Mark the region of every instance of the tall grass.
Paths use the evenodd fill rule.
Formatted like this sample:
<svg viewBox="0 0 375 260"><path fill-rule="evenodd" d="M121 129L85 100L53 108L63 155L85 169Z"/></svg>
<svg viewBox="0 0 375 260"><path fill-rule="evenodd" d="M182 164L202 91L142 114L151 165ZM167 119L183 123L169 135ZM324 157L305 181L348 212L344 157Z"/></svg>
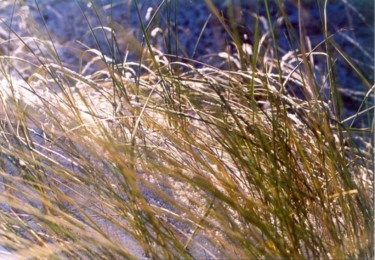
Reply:
<svg viewBox="0 0 375 260"><path fill-rule="evenodd" d="M256 259L261 258L350 258L369 259L373 257L373 149L369 140L374 133L370 120L364 129L354 129L344 123L350 118L339 118L339 109L345 109L335 88L333 57L328 50L336 47L328 30L321 45L311 47L301 38L294 41L298 46L291 52L283 53L278 47L270 13L266 7L269 31L263 31L258 19L255 24L252 56L245 52L235 26L228 24L211 1L206 1L213 14L217 16L232 38L238 53L217 53L217 57L226 61L224 69L183 57L176 58L176 53L166 54L153 47L149 28L138 9L140 24L144 39L137 44L142 51L138 62L108 63L100 50L89 49L84 54L92 59L84 70L74 71L65 66L53 48L53 37L25 39L13 32L13 37L24 46L21 57L2 55L1 152L0 243L9 257L40 258L204 258ZM319 94L319 79L312 64L323 56L332 92L328 100ZM17 62L29 66L31 73L22 81L12 77L7 68ZM363 113L373 114L373 107L367 108L374 87L362 77L369 88L361 109L350 120ZM115 38L108 37L107 42L114 54L118 45ZM305 95L293 95L289 89L291 84ZM288 32L293 38L298 34L289 26ZM112 31L103 21L101 30ZM96 30L90 25L90 32L95 39ZM96 19L104 21L98 9ZM175 48L181 48L174 39Z"/></svg>

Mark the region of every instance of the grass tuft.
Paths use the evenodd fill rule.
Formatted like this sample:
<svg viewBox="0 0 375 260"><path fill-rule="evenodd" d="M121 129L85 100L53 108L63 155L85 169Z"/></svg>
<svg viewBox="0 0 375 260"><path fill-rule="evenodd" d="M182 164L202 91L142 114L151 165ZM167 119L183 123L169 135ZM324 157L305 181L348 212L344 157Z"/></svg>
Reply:
<svg viewBox="0 0 375 260"><path fill-rule="evenodd" d="M179 55L178 36L172 25L178 21L170 12L167 16L169 22L166 45L169 54L153 46L152 23L163 16L163 8L178 10L178 3L161 3L147 25L143 20L138 1L134 2L144 40L128 37L139 52L139 61L117 60L122 40L114 22L106 23L98 7L93 9L100 26L93 26L83 7L77 2L97 47L84 49L80 55L80 65L75 69L61 59L52 35L23 37L12 30L11 23L7 27L12 37L7 42L15 42L20 46L14 53L0 56L0 63L3 77L0 83L1 104L0 171L0 244L8 255L23 258L170 258L226 258L230 259L287 258L348 258L371 259L373 255L373 149L371 141L374 132L370 119L363 128L354 128L356 120L364 115L371 119L374 109L371 99L374 88L351 60L333 40L334 35L327 31L322 42L316 46L309 45L308 35L303 35L304 28L293 28L279 0L277 6L287 26L293 48L288 52L279 46L268 1L264 1L267 19L256 14L251 55L246 47L234 18L226 19L212 2L207 0L207 4L212 13L204 25L191 54L195 57L199 42L210 19L218 19L231 39L235 50L209 54L222 62L220 67ZM333 70L335 59L333 52L340 55L369 88L356 114L343 118L341 111L346 109L341 99ZM99 32L105 35L105 45L112 52L107 57L98 37ZM328 97L321 94L320 88L324 83L331 91ZM321 72L316 71L315 63L321 64ZM232 13L240 6L229 5Z"/></svg>

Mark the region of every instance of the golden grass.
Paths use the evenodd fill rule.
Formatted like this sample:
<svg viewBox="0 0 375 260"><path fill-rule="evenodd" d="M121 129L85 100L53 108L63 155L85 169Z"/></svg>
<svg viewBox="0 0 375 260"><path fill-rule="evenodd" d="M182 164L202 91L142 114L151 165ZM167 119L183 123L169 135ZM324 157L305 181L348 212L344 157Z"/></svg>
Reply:
<svg viewBox="0 0 375 260"><path fill-rule="evenodd" d="M372 254L373 208L371 169L373 163L371 147L358 149L352 141L352 134L335 116L330 105L314 93L313 75L298 68L310 65L308 60L321 52L296 52L291 62L285 57L277 58L271 48L263 43L258 48L268 50L250 70L226 70L203 64L175 61L149 45L142 64L126 62L117 66L110 66L98 58L95 63L100 69L88 76L72 71L57 62L42 62L25 83L9 79L2 82L2 117L0 145L2 157L0 208L1 228L0 244L15 256L43 258L122 258L280 258L370 258ZM305 99L290 95L284 90L291 81L311 96ZM366 131L362 132L361 138L366 142ZM145 73L138 74L140 65Z"/></svg>

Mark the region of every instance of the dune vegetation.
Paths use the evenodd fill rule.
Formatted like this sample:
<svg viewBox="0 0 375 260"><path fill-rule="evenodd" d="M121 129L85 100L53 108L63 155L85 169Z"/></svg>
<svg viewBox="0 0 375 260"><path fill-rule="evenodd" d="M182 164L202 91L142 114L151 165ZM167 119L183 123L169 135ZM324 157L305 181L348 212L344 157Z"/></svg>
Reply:
<svg viewBox="0 0 375 260"><path fill-rule="evenodd" d="M1 135L0 246L9 258L34 259L87 259L153 258L158 259L206 258L251 259L290 258L367 259L373 258L373 124L373 84L334 40L335 32L324 30L329 18L322 13L323 40L315 46L308 45L308 37L298 37L303 29L287 25L292 51L283 51L277 44L278 33L273 28L273 20L266 1L259 1L266 11L267 31L258 18L252 26L252 46L244 43L234 19L225 18L212 2L207 0L211 13L223 26L230 37L232 50L210 54L222 62L220 66L182 55L155 48L150 27L166 5L178 9L178 1L163 1L150 20L145 22L139 11L139 24L143 39L128 39L138 52L138 59L118 61L105 56L99 47L87 49L76 55L81 64L74 70L62 61L55 48L53 36L36 30L34 37L23 37L8 27L11 39L1 47L17 43L23 47L11 54L3 50L0 57L1 73ZM335 71L337 54L346 61L352 73L359 77L366 89L357 113L344 116L346 107L339 94ZM110 50L117 54L123 40L110 36L105 40ZM276 1L283 19L288 24L288 17L280 1ZM103 23L101 31L117 31L116 25L109 27ZM166 38L178 49L178 40ZM88 25L94 38L98 29ZM95 20L105 19L98 12ZM329 91L322 95L323 84ZM362 127L355 126L360 117ZM26 70L16 73L21 66ZM228 12L236 7L229 5ZM89 20L82 11L83 18Z"/></svg>

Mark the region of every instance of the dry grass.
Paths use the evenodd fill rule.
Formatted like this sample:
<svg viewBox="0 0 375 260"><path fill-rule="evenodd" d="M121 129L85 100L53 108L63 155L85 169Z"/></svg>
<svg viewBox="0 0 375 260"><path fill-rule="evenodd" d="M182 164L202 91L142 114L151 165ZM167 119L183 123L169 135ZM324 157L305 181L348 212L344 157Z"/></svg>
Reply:
<svg viewBox="0 0 375 260"><path fill-rule="evenodd" d="M308 69L315 56L328 54L310 50L295 51L278 57L274 45L257 37L259 50L252 61L238 59L236 55L219 53L217 57L226 57L230 71L189 60L178 61L152 47L148 38L142 63L109 64L94 56L92 65L101 68L87 75L70 70L57 60L37 60L30 48L26 53L35 59L33 72L24 83L12 78L5 72L2 84L1 174L2 192L0 196L1 244L10 254L24 258L121 258L280 258L372 258L373 213L372 146L367 142L374 129L363 129L355 134L336 117L331 103L317 95L314 76ZM304 99L290 94L285 90L292 83L309 95ZM357 147L355 138L368 147ZM51 43L41 41L46 49ZM247 62L249 69L239 69ZM323 45L330 43L328 34ZM15 59L3 57L3 61Z"/></svg>

